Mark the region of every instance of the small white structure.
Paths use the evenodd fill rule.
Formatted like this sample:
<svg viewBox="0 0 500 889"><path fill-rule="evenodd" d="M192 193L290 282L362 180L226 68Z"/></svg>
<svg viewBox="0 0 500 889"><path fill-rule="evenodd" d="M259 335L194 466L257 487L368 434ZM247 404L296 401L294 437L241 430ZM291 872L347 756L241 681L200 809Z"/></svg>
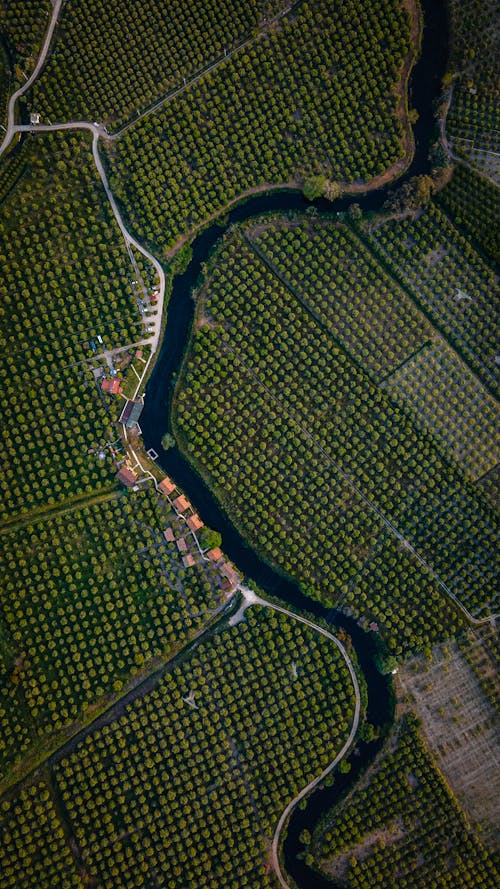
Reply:
<svg viewBox="0 0 500 889"><path fill-rule="evenodd" d="M38 113L34 112L30 113L30 124L33 125L38 125L40 122L40 114Z"/></svg>

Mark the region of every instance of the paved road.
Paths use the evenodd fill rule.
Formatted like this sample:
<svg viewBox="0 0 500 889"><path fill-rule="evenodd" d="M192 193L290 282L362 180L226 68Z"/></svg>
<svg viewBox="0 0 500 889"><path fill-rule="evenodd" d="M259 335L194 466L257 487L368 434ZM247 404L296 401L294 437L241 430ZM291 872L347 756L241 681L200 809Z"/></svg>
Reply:
<svg viewBox="0 0 500 889"><path fill-rule="evenodd" d="M38 76L44 64L51 41L54 29L57 22L62 3L62 0L54 0L52 14L41 51L35 68L31 75L21 88L12 94L8 106L8 120L7 129L4 138L0 147L0 157L9 145L16 130L14 126L14 115L16 100L27 91Z"/></svg>
<svg viewBox="0 0 500 889"><path fill-rule="evenodd" d="M361 698L356 674L346 649L334 635L306 618L302 617L287 609L269 602L257 595L254 591L243 585L239 585L239 589L243 596L244 601L240 609L230 620L230 625L241 617L245 609L255 604L271 608L307 625L333 642L340 651L347 665L353 685L355 697L355 709L350 733L343 746L333 761L324 769L322 773L307 784L288 804L280 817L273 836L271 854L272 865L282 889L291 889L281 870L279 858L279 845L281 832L290 814L297 804L328 775L346 754L353 742L358 728L361 706Z"/></svg>

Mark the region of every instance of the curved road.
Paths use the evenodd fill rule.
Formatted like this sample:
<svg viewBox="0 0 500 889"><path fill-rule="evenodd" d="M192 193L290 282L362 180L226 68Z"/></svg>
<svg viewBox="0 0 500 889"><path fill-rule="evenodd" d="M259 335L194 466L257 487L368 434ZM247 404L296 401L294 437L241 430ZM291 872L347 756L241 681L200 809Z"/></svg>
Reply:
<svg viewBox="0 0 500 889"><path fill-rule="evenodd" d="M349 735L340 751L332 762L324 769L322 773L307 784L288 804L280 817L273 836L271 854L272 865L282 889L291 889L282 873L279 858L279 845L281 832L290 814L297 804L328 775L346 754L353 742L358 728L361 705L361 698L356 674L348 654L344 646L333 634L307 619L262 598L249 588L240 584L238 588L243 596L244 601L238 612L229 621L230 625L235 623L243 614L246 609L255 604L276 610L299 622L304 623L327 638L335 644L340 651L347 665L353 685L355 697L355 708L352 726Z"/></svg>
<svg viewBox="0 0 500 889"><path fill-rule="evenodd" d="M54 29L58 19L59 14L62 4L62 0L55 0L53 7L52 14L39 57L36 66L28 80L17 91L13 93L9 101L8 108L8 112L7 129L3 140L0 146L0 157L9 145L16 130L14 126L14 118L15 104L18 98L26 92L38 76L44 64L51 41Z"/></svg>

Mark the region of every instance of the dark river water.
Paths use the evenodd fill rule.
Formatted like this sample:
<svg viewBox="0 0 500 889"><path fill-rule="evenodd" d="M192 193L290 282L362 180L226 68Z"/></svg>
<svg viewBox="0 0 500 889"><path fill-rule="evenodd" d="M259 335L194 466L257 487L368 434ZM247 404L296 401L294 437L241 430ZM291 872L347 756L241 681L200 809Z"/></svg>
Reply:
<svg viewBox="0 0 500 889"><path fill-rule="evenodd" d="M387 727L393 720L393 701L390 678L382 676L373 665L376 643L373 634L363 632L355 622L336 610L327 608L305 596L296 585L269 565L250 548L205 484L176 447L164 452L160 439L170 430L170 402L176 378L189 337L194 310L191 292L202 272L203 264L229 226L263 212L304 211L312 205L298 192L284 191L257 196L235 207L225 216L223 225L213 224L200 234L192 244L192 258L185 272L175 277L168 307L167 323L160 353L146 390L144 408L140 420L145 448L154 448L159 455L158 463L186 493L206 524L222 533L222 549L242 572L270 596L278 599L295 609L326 620L335 627L342 627L350 636L367 685L368 703L367 718L375 727ZM397 185L412 176L429 172L428 150L436 135L434 104L439 96L442 77L446 69L448 41L448 22L444 0L425 0L423 41L421 57L412 74L410 85L410 106L418 110L419 118L414 128L415 152L410 168ZM359 741L350 756L351 771L346 775L336 773L333 786L315 791L309 798L304 810L296 808L290 819L284 845L285 869L302 889L332 889L332 882L309 868L298 856L302 848L298 835L305 828L311 831L321 815L353 785L357 777L372 761L382 742L378 740L370 743ZM391 186L360 196L341 199L332 204L321 198L313 203L317 212L330 214L345 210L355 201L364 211L380 209L390 192Z"/></svg>

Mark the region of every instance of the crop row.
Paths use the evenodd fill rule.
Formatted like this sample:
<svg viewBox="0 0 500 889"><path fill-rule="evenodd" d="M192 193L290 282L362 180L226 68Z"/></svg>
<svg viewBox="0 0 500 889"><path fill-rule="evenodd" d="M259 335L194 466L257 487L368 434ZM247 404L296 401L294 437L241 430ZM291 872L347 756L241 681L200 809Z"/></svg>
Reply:
<svg viewBox="0 0 500 889"><path fill-rule="evenodd" d="M400 278L442 333L493 391L498 391L498 368L495 361L497 349L494 319L498 302L498 283L494 272L455 228L444 214L435 204L431 204L424 213L415 218L391 220L371 230L370 241L388 264L396 278Z"/></svg>
<svg viewBox="0 0 500 889"><path fill-rule="evenodd" d="M499 415L497 402L450 348L445 343L437 341L421 351L383 383L384 387L405 407L412 409L424 428L432 430L443 444L443 449L465 468L472 478L477 478L492 469L499 460L497 437Z"/></svg>
<svg viewBox="0 0 500 889"><path fill-rule="evenodd" d="M184 569L176 544L166 542L161 531L171 520L161 507L158 496L145 490L130 498L125 495L38 523L4 537L0 565L3 592L1 638L8 641L3 652L2 684L0 694L1 764L20 758L27 750L35 735L49 734L74 721L97 698L120 689L126 676L187 638L220 599L220 577L210 561Z"/></svg>
<svg viewBox="0 0 500 889"><path fill-rule="evenodd" d="M388 373L425 343L432 335L432 328L401 289L383 272L380 265L347 227L312 223L308 226L303 223L287 226L268 226L255 237L250 231L250 239L275 271L322 322L326 324L353 357L376 378Z"/></svg>
<svg viewBox="0 0 500 889"><path fill-rule="evenodd" d="M456 466L442 459L434 439L422 431L352 361L295 296L278 281L238 234L228 239L213 268L199 316L205 323L197 328L188 362L177 391L176 418L182 445L206 474L248 536L289 573L296 575L317 594L333 602L352 586L385 529L382 513L415 547L456 593L472 610L483 609L495 589L494 572L488 565L495 519ZM407 628L417 631L418 617L409 598L405 617ZM461 554L458 544L466 539L471 542ZM450 526L450 504L457 511Z"/></svg>
<svg viewBox="0 0 500 889"><path fill-rule="evenodd" d="M436 196L437 202L452 220L474 243L479 245L485 253L496 261L500 263L500 210L498 198L498 191L493 184L482 178L471 170L461 164L457 164L454 170L452 181Z"/></svg>
<svg viewBox="0 0 500 889"><path fill-rule="evenodd" d="M116 721L90 735L56 766L55 775L89 877L109 887L148 886L154 875L156 886L174 889L188 885L208 889L275 885L269 871L269 846L278 816L291 798L335 757L349 733L353 718L353 697L351 681L342 657L332 642L286 616L267 610L251 608L241 623L202 643L186 662L170 671L155 690L127 707Z"/></svg>
<svg viewBox="0 0 500 889"><path fill-rule="evenodd" d="M266 16L271 17L284 5L282 0L224 0L183 3L178 0L148 0L135 10L124 0L113 3L112 9L100 0L87 0L86 4L69 3L61 16L60 29L52 55L35 89L35 100L49 117L59 120L77 119L98 120L114 124L124 121L171 89L180 86L198 71L217 59L263 24Z"/></svg>
<svg viewBox="0 0 500 889"><path fill-rule="evenodd" d="M408 23L406 11L394 0L385 0L378 4L348 2L333 7L328 0L301 3L281 24L151 116L138 123L109 147L110 181L139 237L164 248L173 246L181 233L191 230L247 189L269 183L302 182L312 174L324 173L330 180L367 181L402 157L401 125L395 114L396 99L393 92L408 45Z"/></svg>

